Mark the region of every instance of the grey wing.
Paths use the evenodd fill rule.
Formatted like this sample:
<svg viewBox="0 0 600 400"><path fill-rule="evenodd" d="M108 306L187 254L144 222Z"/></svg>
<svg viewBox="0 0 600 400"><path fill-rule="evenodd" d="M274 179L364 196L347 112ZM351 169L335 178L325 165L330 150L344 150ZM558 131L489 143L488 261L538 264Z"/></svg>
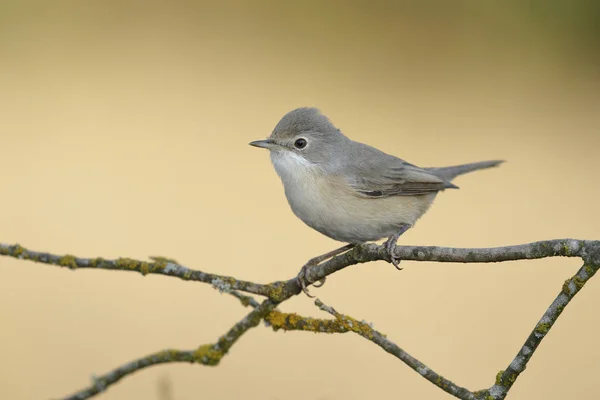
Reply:
<svg viewBox="0 0 600 400"><path fill-rule="evenodd" d="M344 174L349 185L360 195L368 197L378 197L420 195L436 192L449 188L456 188L458 187L440 178L425 170L396 157L392 156L366 145L363 145L359 152L348 159L347 169Z"/></svg>

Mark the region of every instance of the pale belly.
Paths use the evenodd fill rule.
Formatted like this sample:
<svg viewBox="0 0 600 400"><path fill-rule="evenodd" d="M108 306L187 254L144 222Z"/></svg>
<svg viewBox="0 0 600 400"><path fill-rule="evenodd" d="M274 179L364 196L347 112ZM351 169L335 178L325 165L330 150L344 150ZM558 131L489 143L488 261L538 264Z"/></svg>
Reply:
<svg viewBox="0 0 600 400"><path fill-rule="evenodd" d="M412 226L427 210L433 201L437 193L417 196L396 196L381 198L367 198L359 195L340 177L325 176L321 168L294 154L272 151L271 156L272 162L284 185L286 197L294 214L310 227L335 240L350 243L361 243L389 237L407 224Z"/></svg>
<svg viewBox="0 0 600 400"><path fill-rule="evenodd" d="M398 231L402 226L407 224L412 226L428 209L435 197L435 193L417 196L397 196L381 198L367 198L357 195L352 188L340 181L324 180L319 176L315 176L310 179L292 184L284 185L287 199L295 215L310 227L331 238L342 242L359 243L387 238Z"/></svg>

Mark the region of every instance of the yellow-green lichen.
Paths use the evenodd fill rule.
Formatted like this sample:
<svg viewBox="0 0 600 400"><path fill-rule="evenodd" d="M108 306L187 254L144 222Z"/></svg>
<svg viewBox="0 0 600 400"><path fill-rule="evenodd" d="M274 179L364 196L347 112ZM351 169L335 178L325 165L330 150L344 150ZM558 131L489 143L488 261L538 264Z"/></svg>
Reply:
<svg viewBox="0 0 600 400"><path fill-rule="evenodd" d="M579 291L584 285L585 285L586 281L578 276L574 276L572 280Z"/></svg>
<svg viewBox="0 0 600 400"><path fill-rule="evenodd" d="M148 264L148 268L149 272L156 272L163 271L165 268L167 264L167 262L163 261L158 261Z"/></svg>
<svg viewBox="0 0 600 400"><path fill-rule="evenodd" d="M148 258L154 261L154 262L167 264L168 263L179 264L175 259L161 256L151 256Z"/></svg>
<svg viewBox="0 0 600 400"><path fill-rule="evenodd" d="M476 399L489 400L494 400L492 396L489 394L489 390L485 389L484 390L480 390L473 392L474 395Z"/></svg>
<svg viewBox="0 0 600 400"><path fill-rule="evenodd" d="M161 256L150 256L149 258L154 262L149 264L149 272L153 273L156 272L163 271L169 263L173 264L180 265L175 259ZM192 276L188 274L188 278L184 277L184 279L188 279Z"/></svg>
<svg viewBox="0 0 600 400"><path fill-rule="evenodd" d="M149 266L149 264L145 262L141 262L140 265L140 270L141 274L145 276L146 275L149 273L150 273Z"/></svg>
<svg viewBox="0 0 600 400"><path fill-rule="evenodd" d="M565 281L562 288L563 293L570 295L572 294L569 286L573 282L576 288L576 291L578 291L585 285L586 281L582 278L576 275L575 276Z"/></svg>
<svg viewBox="0 0 600 400"><path fill-rule="evenodd" d="M282 282L275 282L268 285L268 291L267 296L271 299L277 302L281 301L283 299L285 284Z"/></svg>
<svg viewBox="0 0 600 400"><path fill-rule="evenodd" d="M536 326L535 331L540 334L546 334L549 330L551 326L549 323L541 323Z"/></svg>
<svg viewBox="0 0 600 400"><path fill-rule="evenodd" d="M362 245L358 245L351 250L343 254L349 256L353 259L360 263L363 263L371 260L368 250Z"/></svg>
<svg viewBox="0 0 600 400"><path fill-rule="evenodd" d="M163 360L170 360L171 358L170 354L170 350L164 350L159 352L155 355L158 359Z"/></svg>
<svg viewBox="0 0 600 400"><path fill-rule="evenodd" d="M231 277L222 277L221 280L225 283L231 286L235 286L233 285L237 284L237 280L235 278Z"/></svg>
<svg viewBox="0 0 600 400"><path fill-rule="evenodd" d="M115 262L116 267L120 269L140 272L142 275L146 275L151 272L150 264L146 262L143 262L136 260L128 258L118 258ZM105 260L97 259L94 266L100 266L98 265Z"/></svg>
<svg viewBox="0 0 600 400"><path fill-rule="evenodd" d="M372 339L374 335L374 331L368 324L360 322L353 318L348 316L339 316L337 318L341 325L341 326L350 331L352 331L370 339Z"/></svg>
<svg viewBox="0 0 600 400"><path fill-rule="evenodd" d="M265 317L265 321L269 323L274 331L276 331L282 328L283 328L285 322L285 318L281 312L277 310L273 310L272 312Z"/></svg>
<svg viewBox="0 0 600 400"><path fill-rule="evenodd" d="M71 269L76 269L77 267L76 261L74 256L72 255L63 255L58 261L58 265L70 268Z"/></svg>
<svg viewBox="0 0 600 400"><path fill-rule="evenodd" d="M277 310L273 310L265 319L271 326L274 331L281 329L284 330L298 330L329 333L340 332L344 332L337 320L322 320L309 317L303 317L294 313L283 313Z"/></svg>
<svg viewBox="0 0 600 400"><path fill-rule="evenodd" d="M562 292L567 295L571 295L569 286L571 282L571 279L566 279L562 287Z"/></svg>
<svg viewBox="0 0 600 400"><path fill-rule="evenodd" d="M250 297L244 296L239 299L241 303L244 307L248 307L249 306L251 301Z"/></svg>
<svg viewBox="0 0 600 400"><path fill-rule="evenodd" d="M189 269L183 274L182 279L187 280L188 280L192 277L193 271Z"/></svg>
<svg viewBox="0 0 600 400"><path fill-rule="evenodd" d="M134 271L139 270L140 263L139 261L128 258L119 258L115 261L115 265L119 268L125 270L132 270Z"/></svg>
<svg viewBox="0 0 600 400"><path fill-rule="evenodd" d="M287 318L295 314L291 314L283 313L277 310L274 310L264 318L271 326L274 331L281 329L285 330L289 330L292 323L290 320L289 322ZM294 323L298 322L294 318Z"/></svg>
<svg viewBox="0 0 600 400"><path fill-rule="evenodd" d="M593 275L594 275L594 270L590 265L586 264L585 267L585 271L589 278L590 277Z"/></svg>
<svg viewBox="0 0 600 400"><path fill-rule="evenodd" d="M193 353L194 360L199 363L213 366L218 364L223 356L222 352L214 348L214 345L210 344L206 344L198 347Z"/></svg>
<svg viewBox="0 0 600 400"><path fill-rule="evenodd" d="M500 370L496 375L495 384L498 385L502 385L502 377L505 371L504 370Z"/></svg>
<svg viewBox="0 0 600 400"><path fill-rule="evenodd" d="M15 257L19 257L21 256L26 252L25 248L24 248L18 244L16 244L13 248L12 253Z"/></svg>
<svg viewBox="0 0 600 400"><path fill-rule="evenodd" d="M105 260L103 258L100 257L91 259L90 258L89 265L91 268L95 268L99 267L103 264Z"/></svg>
<svg viewBox="0 0 600 400"><path fill-rule="evenodd" d="M171 349L161 351L155 355L157 357L163 360L177 360L181 353L180 351Z"/></svg>
<svg viewBox="0 0 600 400"><path fill-rule="evenodd" d="M317 333L343 333L351 331L350 329L341 322L341 319L330 320L318 319L310 317L303 317L294 313L283 313L277 310L273 310L265 319L271 326L274 331L281 330L287 331L290 330L296 330L309 331Z"/></svg>

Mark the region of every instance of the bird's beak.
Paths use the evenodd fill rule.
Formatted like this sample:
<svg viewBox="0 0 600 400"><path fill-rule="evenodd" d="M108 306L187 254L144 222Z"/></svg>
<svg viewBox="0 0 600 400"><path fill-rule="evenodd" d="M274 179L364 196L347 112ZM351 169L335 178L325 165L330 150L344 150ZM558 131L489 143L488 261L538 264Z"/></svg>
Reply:
<svg viewBox="0 0 600 400"><path fill-rule="evenodd" d="M273 141L269 140L258 140L256 141L250 142L249 145L256 147L268 149L271 149L277 146Z"/></svg>

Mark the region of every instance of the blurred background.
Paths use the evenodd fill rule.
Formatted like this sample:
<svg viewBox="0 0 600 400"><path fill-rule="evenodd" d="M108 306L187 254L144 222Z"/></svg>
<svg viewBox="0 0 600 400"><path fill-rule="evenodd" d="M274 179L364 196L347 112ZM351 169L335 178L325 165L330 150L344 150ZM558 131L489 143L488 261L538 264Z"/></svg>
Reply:
<svg viewBox="0 0 600 400"><path fill-rule="evenodd" d="M156 1L5 1L0 2L0 169L1 173L0 242L18 243L35 250L104 258L169 256L189 267L264 283L293 277L306 260L340 245L310 229L292 215L267 153L246 145L267 136L284 113L299 106L318 106L346 135L422 166L440 166L497 158L509 161L501 167L458 178L461 190L443 193L417 226L402 237L400 244L470 247L499 246L552 238L599 239L600 103L600 6L594 1L433 1L417 2L315 1L178 2ZM89 384L91 378L130 360L166 348L191 349L214 340L248 312L236 300L204 284L122 272L65 269L0 258L0 399L57 399ZM492 386L496 373L507 366L563 284L580 266L579 259L554 259L490 265L468 265L405 262L401 273L383 261L349 268L331 277L322 289L311 289L322 301L360 320L365 319L414 356L458 384L476 390ZM274 332L262 326L246 334L217 368L183 364L154 367L127 378L98 397L104 399L342 399L451 398L394 358L360 336ZM510 399L595 399L600 356L598 345L600 283L595 279L577 296L554 327L511 392ZM283 304L282 309L325 318L304 295Z"/></svg>

